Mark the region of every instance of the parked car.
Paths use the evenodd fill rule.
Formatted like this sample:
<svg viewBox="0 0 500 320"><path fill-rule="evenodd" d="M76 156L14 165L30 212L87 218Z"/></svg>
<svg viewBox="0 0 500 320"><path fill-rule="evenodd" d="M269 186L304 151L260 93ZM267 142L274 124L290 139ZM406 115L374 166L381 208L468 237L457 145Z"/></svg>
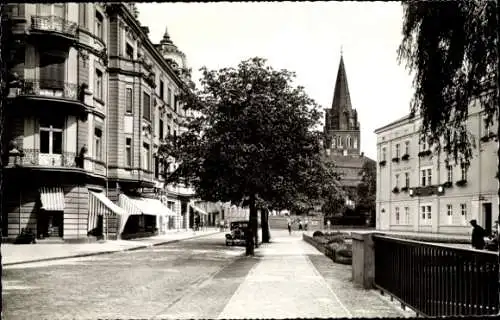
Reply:
<svg viewBox="0 0 500 320"><path fill-rule="evenodd" d="M241 245L245 246L246 244L245 234L248 230L249 226L249 221L235 221L230 223L230 233L225 234L226 242L226 246Z"/></svg>

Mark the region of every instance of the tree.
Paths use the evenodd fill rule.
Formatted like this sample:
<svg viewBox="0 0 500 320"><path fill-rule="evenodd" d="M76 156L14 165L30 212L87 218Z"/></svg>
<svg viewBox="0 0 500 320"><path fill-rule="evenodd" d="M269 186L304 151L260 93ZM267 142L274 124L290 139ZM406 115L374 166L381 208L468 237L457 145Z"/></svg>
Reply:
<svg viewBox="0 0 500 320"><path fill-rule="evenodd" d="M255 236L257 235L257 212L259 203L264 203L268 206L287 207L298 194L302 193L310 195L318 194L319 188L310 184L320 179L313 174L322 170L317 166L319 157L319 141L312 129L320 117L317 104L305 93L303 87L291 85L295 74L286 70L275 70L266 64L266 60L259 58L254 58L242 62L235 68L225 68L218 70L209 70L202 68L201 88L194 94L189 94L182 97L186 108L195 115L186 122L187 131L178 137L172 155L181 162L175 173L169 177L169 181L183 178L194 187L198 196L205 201L230 201L234 204L238 204L245 200L250 209L250 225ZM263 234L268 231L268 221L262 221ZM253 247L247 246L247 254L253 254Z"/></svg>
<svg viewBox="0 0 500 320"><path fill-rule="evenodd" d="M408 69L415 72L414 86L415 92L411 106L412 115L418 113L422 119L422 136L439 151L443 151L456 162L468 167L475 145L466 127L466 123L470 106L483 108L486 119L486 126L490 128L495 120L500 125L499 100L499 47L500 43L499 8L499 1L474 1L418 2L410 2L404 3L403 39L399 49L399 61L406 61ZM497 137L500 137L500 126L497 126ZM500 158L500 148L497 155Z"/></svg>
<svg viewBox="0 0 500 320"><path fill-rule="evenodd" d="M362 169L359 174L362 175L362 179L361 183L357 187L357 191L356 202L358 210L359 211L369 212L372 220L376 209L376 166L375 162L371 161L366 161L363 165Z"/></svg>

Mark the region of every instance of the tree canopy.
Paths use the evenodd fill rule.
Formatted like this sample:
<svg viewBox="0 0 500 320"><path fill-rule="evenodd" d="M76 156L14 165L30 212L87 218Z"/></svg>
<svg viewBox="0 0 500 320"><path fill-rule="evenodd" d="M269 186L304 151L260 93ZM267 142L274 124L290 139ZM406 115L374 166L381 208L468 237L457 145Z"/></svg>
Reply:
<svg viewBox="0 0 500 320"><path fill-rule="evenodd" d="M194 187L198 196L205 201L230 201L236 205L245 200L255 204L257 199L276 209L289 208L297 203L298 199L307 199L305 205L320 197L325 189L325 179L331 173L321 160L319 140L320 134L313 130L321 115L317 104L309 97L301 86L294 86L293 82L295 74L287 70L275 70L260 58L252 58L241 62L236 68L230 67L214 70L202 69L201 88L193 94L186 95L183 99L186 109L191 110L195 115L186 122L187 131L180 135L175 142L160 149L160 153L175 157L180 163L175 173L169 177L169 181L176 181L183 178ZM256 215L250 203L251 217Z"/></svg>
<svg viewBox="0 0 500 320"><path fill-rule="evenodd" d="M466 127L470 107L477 103L484 111L487 125L490 126L498 115L498 68L499 64L498 47L499 42L498 1L470 0L472 1L413 1L404 3L403 39L399 49L400 62L405 61L408 68L415 73L414 83L415 91L411 106L412 114L419 114L422 119L422 130L429 143L435 146L438 151L443 150L457 162L468 164L472 154L473 140Z"/></svg>

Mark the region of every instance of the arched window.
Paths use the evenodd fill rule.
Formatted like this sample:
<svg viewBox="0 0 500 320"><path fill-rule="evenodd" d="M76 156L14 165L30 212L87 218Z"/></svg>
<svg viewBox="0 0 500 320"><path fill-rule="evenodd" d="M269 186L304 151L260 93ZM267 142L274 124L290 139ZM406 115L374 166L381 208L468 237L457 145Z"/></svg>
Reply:
<svg viewBox="0 0 500 320"><path fill-rule="evenodd" d="M348 135L346 138L346 146L347 148L351 148L352 146L352 141L350 136Z"/></svg>
<svg viewBox="0 0 500 320"><path fill-rule="evenodd" d="M337 137L338 141L337 143L339 148L343 148L343 144L342 137L340 136Z"/></svg>
<svg viewBox="0 0 500 320"><path fill-rule="evenodd" d="M336 137L333 137L332 141L331 139L331 148L334 149L336 148Z"/></svg>
<svg viewBox="0 0 500 320"><path fill-rule="evenodd" d="M353 148L357 149L358 147L358 142L357 138L354 138L354 141Z"/></svg>

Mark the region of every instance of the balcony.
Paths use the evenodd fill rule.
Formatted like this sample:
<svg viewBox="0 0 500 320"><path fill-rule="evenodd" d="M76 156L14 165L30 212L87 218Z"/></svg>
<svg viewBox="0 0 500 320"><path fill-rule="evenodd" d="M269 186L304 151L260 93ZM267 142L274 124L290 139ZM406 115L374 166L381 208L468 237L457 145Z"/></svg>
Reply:
<svg viewBox="0 0 500 320"><path fill-rule="evenodd" d="M49 34L61 35L68 38L76 39L77 28L78 26L76 22L72 22L58 16L32 16L31 21L31 30L37 32L41 32Z"/></svg>
<svg viewBox="0 0 500 320"><path fill-rule="evenodd" d="M60 98L74 100L78 100L78 85L73 83L69 83L61 81L49 79L26 79L21 82L23 82L19 91L19 95L31 95L49 97Z"/></svg>
<svg viewBox="0 0 500 320"><path fill-rule="evenodd" d="M75 161L76 153L74 152L63 152L60 154L49 154L41 153L39 149L23 149L22 155L20 158L20 166L30 166L53 167L57 167L76 168L77 166Z"/></svg>
<svg viewBox="0 0 500 320"><path fill-rule="evenodd" d="M70 112L74 114L84 115L90 110L83 102L84 97L81 95L84 91L82 87L74 83L47 79L42 80L36 79L26 79L21 80L17 88L12 88L8 97L14 100L23 99L21 103L13 103L13 110L16 112L37 112L38 109L41 112L61 112L65 113Z"/></svg>

